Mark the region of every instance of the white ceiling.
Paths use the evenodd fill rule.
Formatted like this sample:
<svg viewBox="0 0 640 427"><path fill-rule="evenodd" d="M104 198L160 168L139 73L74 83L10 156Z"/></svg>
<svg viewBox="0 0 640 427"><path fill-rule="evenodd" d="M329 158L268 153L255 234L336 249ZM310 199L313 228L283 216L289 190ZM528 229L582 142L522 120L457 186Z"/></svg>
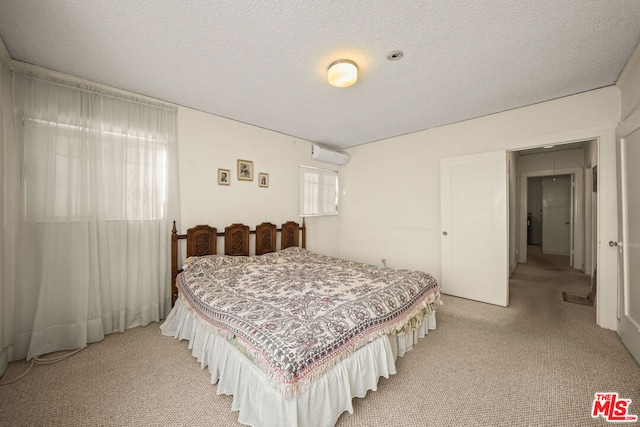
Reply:
<svg viewBox="0 0 640 427"><path fill-rule="evenodd" d="M0 0L0 35L12 58L85 79L211 113L311 141L341 147L354 146L540 102L614 84L640 37L640 0L524 0L342 1L134 0ZM331 62L344 57L357 62L361 77L354 86L340 90L326 82L326 69ZM398 49L404 51L404 59L392 62L385 59L388 52Z"/></svg>

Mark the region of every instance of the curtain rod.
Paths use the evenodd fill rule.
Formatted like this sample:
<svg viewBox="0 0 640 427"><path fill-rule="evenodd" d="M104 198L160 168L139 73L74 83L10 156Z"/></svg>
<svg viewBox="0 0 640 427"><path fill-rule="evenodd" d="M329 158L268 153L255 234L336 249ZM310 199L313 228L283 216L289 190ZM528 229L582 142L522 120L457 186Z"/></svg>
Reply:
<svg viewBox="0 0 640 427"><path fill-rule="evenodd" d="M141 95L129 92L65 74L33 65L14 60L12 60L9 69L13 74L28 78L45 82L60 86L72 88L88 93L92 93L103 96L121 100L126 100L132 102L172 111L177 111L177 106Z"/></svg>

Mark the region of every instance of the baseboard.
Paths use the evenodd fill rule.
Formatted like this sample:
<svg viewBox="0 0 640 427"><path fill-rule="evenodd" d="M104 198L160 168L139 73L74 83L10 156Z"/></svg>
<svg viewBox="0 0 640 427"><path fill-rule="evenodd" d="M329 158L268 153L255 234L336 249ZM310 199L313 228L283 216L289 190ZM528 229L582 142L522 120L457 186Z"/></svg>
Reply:
<svg viewBox="0 0 640 427"><path fill-rule="evenodd" d="M510 270L509 277L510 279L513 275L518 264L518 261L516 261L511 267Z"/></svg>

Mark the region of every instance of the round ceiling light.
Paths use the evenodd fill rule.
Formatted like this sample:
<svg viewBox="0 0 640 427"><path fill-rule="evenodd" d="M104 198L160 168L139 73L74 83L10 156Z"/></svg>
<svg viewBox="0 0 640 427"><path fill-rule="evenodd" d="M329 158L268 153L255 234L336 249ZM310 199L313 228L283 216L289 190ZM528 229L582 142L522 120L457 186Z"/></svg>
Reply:
<svg viewBox="0 0 640 427"><path fill-rule="evenodd" d="M357 65L353 61L345 59L341 59L333 62L328 69L328 80L331 85L337 87L348 87L352 85L357 81L358 75L358 70Z"/></svg>

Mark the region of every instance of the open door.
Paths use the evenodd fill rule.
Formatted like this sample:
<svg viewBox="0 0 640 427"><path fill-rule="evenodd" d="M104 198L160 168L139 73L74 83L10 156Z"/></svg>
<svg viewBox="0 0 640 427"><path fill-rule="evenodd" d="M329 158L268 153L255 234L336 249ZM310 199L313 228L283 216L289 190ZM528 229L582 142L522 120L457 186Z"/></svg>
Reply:
<svg viewBox="0 0 640 427"><path fill-rule="evenodd" d="M637 130L621 140L620 149L620 167L621 201L620 205L622 221L622 242L609 242L610 246L617 246L621 253L622 269L622 287L620 295L619 318L618 332L623 342L637 361L640 363L640 224L636 218L640 218L640 193L637 189L640 185L640 170L637 166L640 162L640 130Z"/></svg>
<svg viewBox="0 0 640 427"><path fill-rule="evenodd" d="M441 263L442 273L441 282L443 293L502 306L507 306L509 293L508 282L508 254L507 161L506 150L488 153L441 159Z"/></svg>

